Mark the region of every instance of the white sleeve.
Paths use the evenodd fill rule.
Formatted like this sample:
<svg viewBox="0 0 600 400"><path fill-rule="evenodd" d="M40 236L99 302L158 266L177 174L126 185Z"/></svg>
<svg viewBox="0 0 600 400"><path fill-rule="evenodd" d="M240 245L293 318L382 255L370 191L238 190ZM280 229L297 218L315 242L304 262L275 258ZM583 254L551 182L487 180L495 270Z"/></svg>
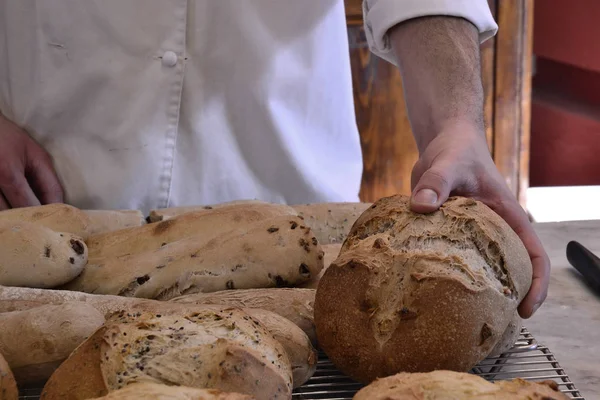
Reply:
<svg viewBox="0 0 600 400"><path fill-rule="evenodd" d="M492 16L487 0L363 0L363 11L367 41L373 53L390 62L397 64L391 49L388 33L388 29L404 21L423 16L444 15L464 18L474 24L479 29L479 39L481 43L495 35L498 27Z"/></svg>

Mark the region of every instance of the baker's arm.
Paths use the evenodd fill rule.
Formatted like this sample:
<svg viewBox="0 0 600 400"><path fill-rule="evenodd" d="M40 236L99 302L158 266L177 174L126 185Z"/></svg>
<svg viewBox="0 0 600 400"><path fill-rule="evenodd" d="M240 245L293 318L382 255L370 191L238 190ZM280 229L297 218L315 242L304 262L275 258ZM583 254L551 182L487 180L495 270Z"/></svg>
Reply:
<svg viewBox="0 0 600 400"><path fill-rule="evenodd" d="M484 202L504 218L521 238L528 250L534 269L532 287L518 309L522 317L529 318L546 298L550 271L549 259L526 214L518 203L495 166L486 143L483 116L483 91L481 75L479 43L495 34L497 26L492 17L486 0L365 0L363 4L367 37L373 52L398 66L402 76L408 113L420 156L412 172L412 209L417 212L430 212L436 209L452 194L472 197Z"/></svg>

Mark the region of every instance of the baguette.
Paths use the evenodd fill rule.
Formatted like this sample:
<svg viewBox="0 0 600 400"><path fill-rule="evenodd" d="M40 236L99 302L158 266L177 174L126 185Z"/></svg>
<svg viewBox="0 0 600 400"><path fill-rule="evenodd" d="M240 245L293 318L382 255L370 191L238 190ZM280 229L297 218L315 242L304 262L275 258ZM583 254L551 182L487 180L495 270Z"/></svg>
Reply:
<svg viewBox="0 0 600 400"><path fill-rule="evenodd" d="M439 370L427 373L401 373L380 379L363 388L354 396L353 400L386 400L390 399L415 400L427 399L434 400L450 399L473 400L479 399L496 400L565 400L569 398L559 391L556 382L548 381L537 383L516 379L509 381L500 381L492 383L478 376L466 373Z"/></svg>
<svg viewBox="0 0 600 400"><path fill-rule="evenodd" d="M55 232L44 226L28 222L0 221L0 244L3 256L0 260L0 285L45 288L55 287L67 283L81 273L87 261L87 247L81 238L69 233L61 233Z"/></svg>
<svg viewBox="0 0 600 400"><path fill-rule="evenodd" d="M77 349L71 355L52 376L44 388L41 399L79 399L90 398L92 393L103 395L121 389L132 382L144 381L243 393L262 399L290 399L292 387L291 367L284 349L259 322L239 309L228 308L208 309L183 314L169 313L165 314L145 313L130 314L118 313L112 316L103 327ZM89 380L83 385L79 384L81 380Z"/></svg>
<svg viewBox="0 0 600 400"><path fill-rule="evenodd" d="M90 218L90 227L89 231L90 235L96 235L128 228L142 226L146 223L143 213L139 210L82 210Z"/></svg>
<svg viewBox="0 0 600 400"><path fill-rule="evenodd" d="M180 215L193 212L195 213L210 212L210 210L225 208L233 206L245 206L258 204L260 205L271 204L263 201L246 199L247 200L239 200L208 205L186 206L174 207L151 210L148 217L147 222L152 223L163 221ZM292 210L291 215L297 215Z"/></svg>
<svg viewBox="0 0 600 400"><path fill-rule="evenodd" d="M342 243L347 236L353 224L361 214L371 206L371 203L352 203L320 203L291 206L297 211L299 216L303 217L306 225L312 229L318 241L322 244Z"/></svg>
<svg viewBox="0 0 600 400"><path fill-rule="evenodd" d="M57 203L45 205L10 209L8 210L0 211L0 222L32 222L46 227L57 232L66 232L87 239L91 226L91 220L83 211L70 205Z"/></svg>
<svg viewBox="0 0 600 400"><path fill-rule="evenodd" d="M132 314L146 312L166 314L171 313L192 313L197 311L211 309L218 310L229 304L213 305L189 303L164 302L151 300L104 295L95 295L65 291L13 288L0 288L0 312L28 310L46 304L61 304L67 301L80 301L89 306L94 307L107 318L116 313L124 311ZM240 308L253 316L262 323L269 332L283 345L293 369L294 386L298 386L310 378L314 372L316 364L316 354L308 336L297 326L293 322L270 311L246 307L249 305L253 306L266 305L266 301L256 302L250 300L246 302L232 301L231 306ZM289 301L290 307L293 303L297 309L296 313L288 311L284 314L303 322L303 318L295 317L295 314L306 315L302 304L295 301ZM291 297L301 298L296 291L289 291ZM271 305L271 309L282 311L286 307L275 307ZM284 294L278 294L271 298L285 298ZM310 290L305 290L307 298L311 296ZM223 304L224 296L218 296ZM271 289L271 291L283 290L287 289ZM305 310L310 310L308 304Z"/></svg>
<svg viewBox="0 0 600 400"><path fill-rule="evenodd" d="M301 220L296 217L281 216L255 222L223 234L207 242L197 235L168 244L155 251L108 259L98 265L89 264L79 276L64 287L65 289L85 292L167 300L187 293L210 292L228 289L238 289L291 286L307 281L320 272L323 266L323 252L309 229L301 225ZM172 219L158 224L176 221Z"/></svg>
<svg viewBox="0 0 600 400"><path fill-rule="evenodd" d="M206 211L187 213L161 222L92 236L86 241L90 253L89 260L90 264L98 264L109 258L143 253L159 249L165 245L190 236L194 236L205 242L219 235L241 226L268 218L280 216L293 216L296 211L287 206L272 204L248 204L227 207Z"/></svg>
<svg viewBox="0 0 600 400"><path fill-rule="evenodd" d="M291 321L303 330L307 335L314 347L316 344L316 337L313 314L313 310L315 294L315 290L309 289L275 288L257 289L235 290L220 291L212 293L202 293L187 295L175 298L171 302L190 304L211 304L244 308L255 308L264 309L278 314Z"/></svg>
<svg viewBox="0 0 600 400"><path fill-rule="evenodd" d="M17 400L19 396L18 388L13 374L8 364L1 353L0 355L0 400Z"/></svg>
<svg viewBox="0 0 600 400"><path fill-rule="evenodd" d="M18 383L23 384L38 383L46 380L63 360L67 358L72 351L100 326L104 323L104 317L91 306L80 303L67 303L59 305L46 305L23 311L18 311L0 314L0 350L11 368Z"/></svg>
<svg viewBox="0 0 600 400"><path fill-rule="evenodd" d="M255 397L238 393L224 392L212 389L200 389L181 386L170 386L163 384L148 382L142 382L138 383L133 383L119 390L112 392L105 396L94 399L97 400L137 400L141 399L148 400L255 400Z"/></svg>

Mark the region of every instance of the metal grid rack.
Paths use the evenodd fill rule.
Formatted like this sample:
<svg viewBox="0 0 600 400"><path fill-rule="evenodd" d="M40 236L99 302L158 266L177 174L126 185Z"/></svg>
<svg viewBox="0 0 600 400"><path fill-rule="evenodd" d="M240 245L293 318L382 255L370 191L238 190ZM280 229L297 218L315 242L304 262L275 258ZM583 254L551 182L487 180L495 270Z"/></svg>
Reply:
<svg viewBox="0 0 600 400"><path fill-rule="evenodd" d="M534 381L553 380L557 382L561 391L574 400L585 400L548 348L537 343L535 338L523 327L519 339L511 350L501 356L488 358L477 365L471 372L490 381L503 380L518 378ZM293 400L350 400L362 386L339 372L324 353L320 353L317 369L313 377L304 385L293 392ZM41 388L22 389L20 399L25 400L38 400L41 392Z"/></svg>

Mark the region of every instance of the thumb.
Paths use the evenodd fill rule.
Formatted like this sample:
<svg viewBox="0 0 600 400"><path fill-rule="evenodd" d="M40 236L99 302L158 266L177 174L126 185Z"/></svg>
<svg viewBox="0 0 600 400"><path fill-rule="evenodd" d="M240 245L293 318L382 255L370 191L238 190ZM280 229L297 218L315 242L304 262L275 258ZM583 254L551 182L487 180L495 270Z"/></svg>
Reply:
<svg viewBox="0 0 600 400"><path fill-rule="evenodd" d="M427 213L436 211L448 198L453 189L454 181L455 180L451 173L447 173L437 168L430 168L422 174L413 190L410 203L412 211L419 213Z"/></svg>

